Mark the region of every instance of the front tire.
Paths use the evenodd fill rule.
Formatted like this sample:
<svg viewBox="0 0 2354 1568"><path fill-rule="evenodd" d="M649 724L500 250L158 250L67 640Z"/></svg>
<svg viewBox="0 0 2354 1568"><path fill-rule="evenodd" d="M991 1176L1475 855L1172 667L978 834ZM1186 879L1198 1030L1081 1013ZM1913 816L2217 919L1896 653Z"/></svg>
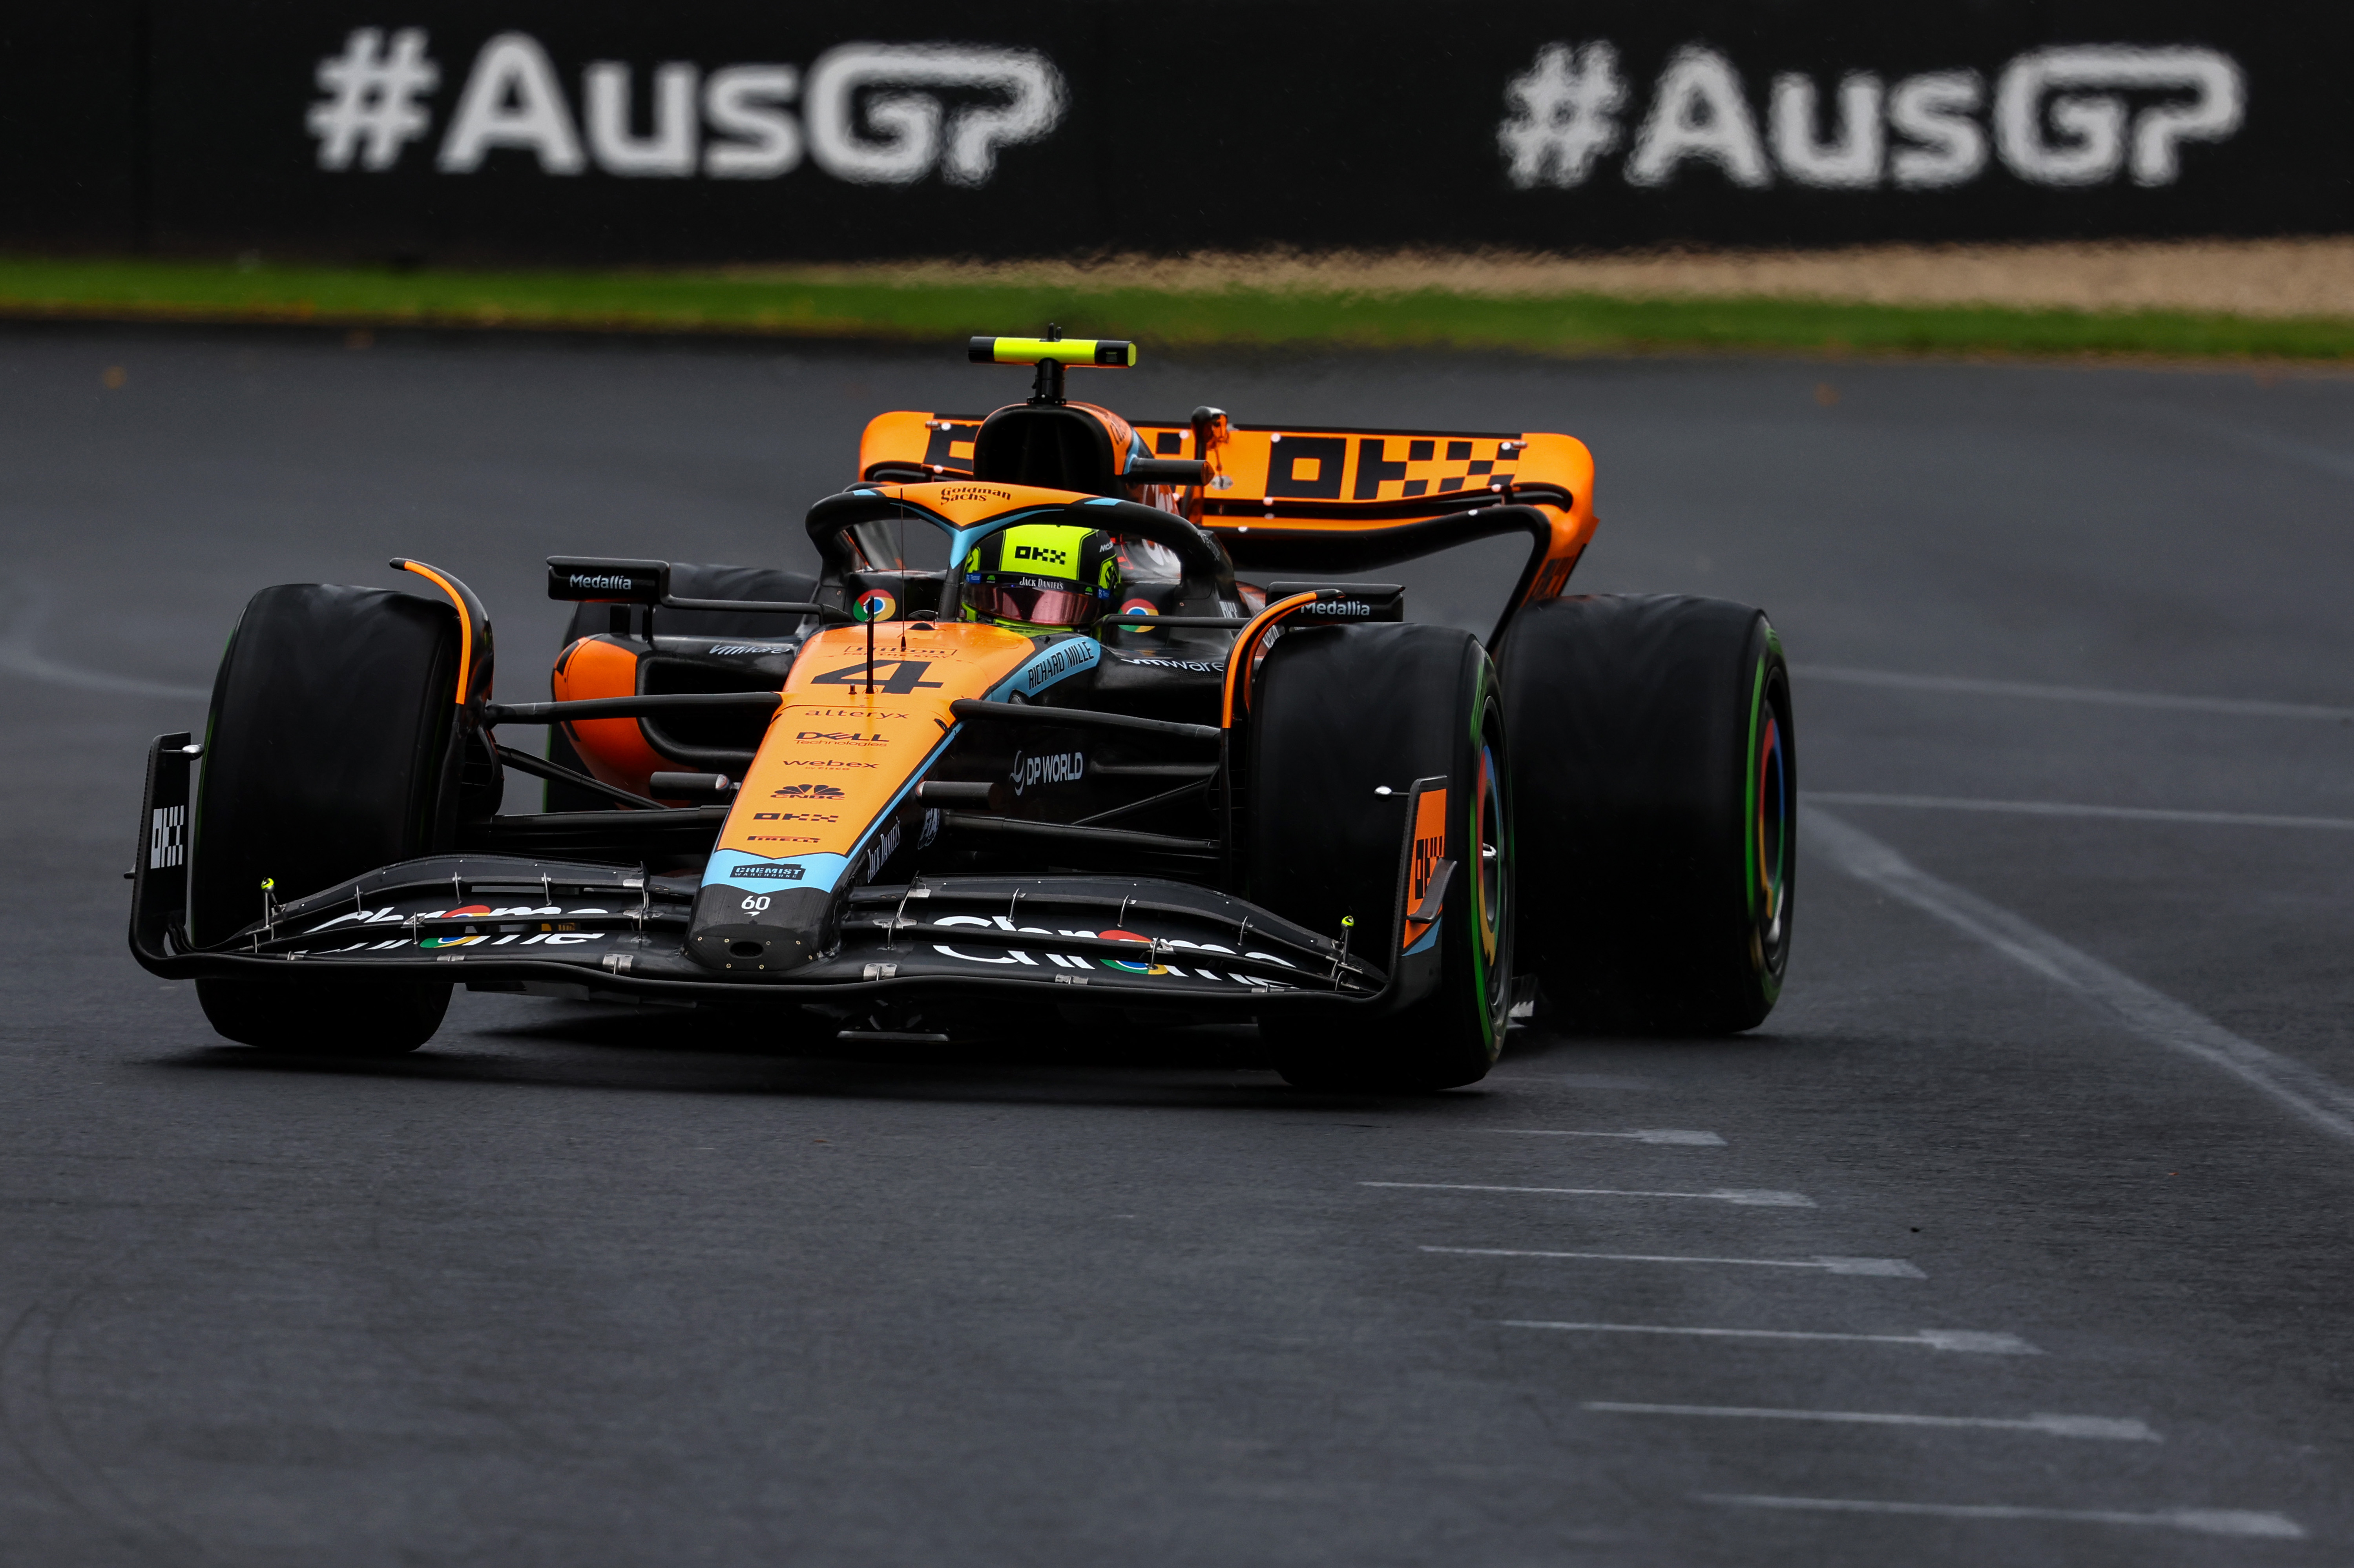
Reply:
<svg viewBox="0 0 2354 1568"><path fill-rule="evenodd" d="M1402 1012L1340 1034L1331 1027L1271 1020L1261 1028L1287 1080L1299 1087L1427 1091L1478 1082L1500 1054L1510 1005L1515 909L1504 715L1494 669L1474 638L1450 628L1402 624L1287 631L1266 658L1252 717L1246 840L1253 902L1336 938L1348 916L1352 948L1389 969L1402 961L1394 906L1409 790L1419 778L1446 779L1444 857L1458 863L1435 936L1440 971L1436 991Z"/></svg>
<svg viewBox="0 0 2354 1568"><path fill-rule="evenodd" d="M381 1056L406 1054L429 1042L443 1022L453 987L448 983L423 981L282 982L201 978L196 982L199 1003L217 1033L236 1043L270 1051L327 1055Z"/></svg>
<svg viewBox="0 0 2354 1568"><path fill-rule="evenodd" d="M1582 1032L1723 1034L1759 1024L1778 1000L1788 959L1796 874L1796 758L1788 671L1779 640L1762 611L1729 601L1681 596L1594 596L1536 603L1515 616L1500 652L1525 864L1548 891L1522 925L1522 953L1561 1025Z"/></svg>
<svg viewBox="0 0 2354 1568"><path fill-rule="evenodd" d="M283 903L376 868L436 853L454 831L461 778L456 753L460 638L455 614L446 603L397 591L323 585L280 585L255 595L232 634L215 683L194 816L188 930L198 946L222 942L263 915L263 881ZM217 1033L263 1048L376 1053L419 1046L438 1029L451 989L447 982L293 980L199 980L198 1000Z"/></svg>

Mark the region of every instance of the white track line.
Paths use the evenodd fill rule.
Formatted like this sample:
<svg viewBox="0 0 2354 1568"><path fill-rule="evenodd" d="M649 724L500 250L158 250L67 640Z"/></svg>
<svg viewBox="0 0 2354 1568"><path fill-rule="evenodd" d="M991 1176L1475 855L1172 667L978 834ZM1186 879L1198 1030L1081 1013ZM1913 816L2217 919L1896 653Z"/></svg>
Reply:
<svg viewBox="0 0 2354 1568"><path fill-rule="evenodd" d="M1501 1320L1502 1326L1568 1331L1606 1332L1702 1337L1748 1338L1810 1341L1836 1341L1896 1344L1954 1352L2036 1356L2043 1352L2026 1341L2010 1334L1950 1330L1922 1330L1911 1334L1879 1334L1659 1326L1535 1320Z"/></svg>
<svg viewBox="0 0 2354 1568"><path fill-rule="evenodd" d="M2162 1528L2210 1535L2303 1540L2307 1533L2293 1521L2278 1513L2217 1510L2174 1510L2148 1512L1991 1505L1965 1505L1725 1494L1692 1494L1695 1500L1719 1504L1783 1510L1912 1515L1960 1519L2101 1523Z"/></svg>
<svg viewBox="0 0 2354 1568"><path fill-rule="evenodd" d="M2158 1435L2140 1420L2040 1414L2024 1418L1986 1418L1904 1414L1707 1406L1590 1401L1581 1404L1584 1410L1606 1413L1659 1414L1723 1418L1745 1418L1945 1428L1964 1428L2029 1432L2061 1437L2158 1442Z"/></svg>
<svg viewBox="0 0 2354 1568"><path fill-rule="evenodd" d="M1538 1073L1522 1074L1516 1070L1490 1074L1490 1082L1514 1082L1534 1086L1596 1090L1656 1090L1665 1086L1663 1081L1654 1078L1624 1074Z"/></svg>
<svg viewBox="0 0 2354 1568"><path fill-rule="evenodd" d="M1902 1259L1818 1255L1810 1259L1786 1259L1620 1254L1421 1245L1418 1250L1437 1254L1675 1264L1729 1265L1817 1269L1836 1275L1922 1279L1927 1277L1916 1266Z"/></svg>
<svg viewBox="0 0 2354 1568"><path fill-rule="evenodd" d="M2324 470L2342 477L2354 477L2354 454L2282 436L2274 432L2213 421L2203 409L2199 416L2190 416L2179 410L2168 410L2161 416L2165 422L2179 427L2197 439L2225 441Z"/></svg>
<svg viewBox="0 0 2354 1568"><path fill-rule="evenodd" d="M2050 817L2289 829L2354 832L2354 819L2168 809L2117 807L2062 802L1977 799L1867 792L1808 790L1801 793L1802 802L1816 804L1922 809Z"/></svg>
<svg viewBox="0 0 2354 1568"><path fill-rule="evenodd" d="M1906 690L2084 703L2106 705L2223 714L2243 716L2334 721L2354 718L2354 707L2246 699L2133 692L2066 685L1920 674L1849 667L1808 664L1793 667L1792 673L1802 680Z"/></svg>
<svg viewBox="0 0 2354 1568"><path fill-rule="evenodd" d="M2105 1010L2140 1036L2200 1060L2243 1080L2342 1140L2354 1141L2354 1093L2305 1065L2234 1034L2202 1015L1983 898L1921 871L1888 845L1836 817L1814 809L1804 815L1802 830L1844 873L1912 905Z"/></svg>
<svg viewBox="0 0 2354 1568"><path fill-rule="evenodd" d="M1655 1128L1616 1131L1568 1130L1523 1128L1487 1128L1481 1130L1502 1135L1606 1139L1637 1140L1647 1144L1704 1147L1725 1147L1725 1140L1714 1132L1694 1130Z"/></svg>
<svg viewBox="0 0 2354 1568"><path fill-rule="evenodd" d="M46 596L36 592L33 603L22 611L0 641L0 669L19 676L64 686L118 694L196 702L207 702L212 694L208 687L185 686L75 668L50 661L36 652L35 639L46 611Z"/></svg>
<svg viewBox="0 0 2354 1568"><path fill-rule="evenodd" d="M1802 1194L1767 1190L1717 1190L1702 1192L1587 1189L1479 1184L1367 1181L1357 1183L1368 1188L1567 1195L1612 1196L1720 1201L1742 1206L1816 1207L1813 1201Z"/></svg>
<svg viewBox="0 0 2354 1568"><path fill-rule="evenodd" d="M208 688L169 684L57 664L13 641L0 643L0 668L13 674L58 685L116 694L195 703L207 702L212 694Z"/></svg>

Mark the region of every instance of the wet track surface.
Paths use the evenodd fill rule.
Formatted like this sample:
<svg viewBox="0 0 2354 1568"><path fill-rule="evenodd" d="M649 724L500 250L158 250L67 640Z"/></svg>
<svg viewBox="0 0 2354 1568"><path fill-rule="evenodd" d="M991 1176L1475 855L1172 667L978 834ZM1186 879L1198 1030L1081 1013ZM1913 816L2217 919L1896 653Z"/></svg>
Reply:
<svg viewBox="0 0 2354 1568"><path fill-rule="evenodd" d="M456 569L492 606L508 697L535 697L564 611L540 596L549 552L801 561L801 505L843 480L864 415L888 406L980 409L1020 388L951 359L767 351L69 332L0 337L6 906L0 924L0 1539L17 1563L2337 1563L2354 1542L2354 380L2053 367L1723 362L1192 361L1087 388L1142 416L1217 402L1243 420L1571 430L1596 450L1603 524L1580 587L1716 593L1765 605L1793 652L1808 833L1791 984L1766 1027L1734 1041L1581 1040L1526 1030L1484 1086L1428 1099L1330 1098L1286 1091L1242 1035L1160 1036L1035 1018L1023 1044L987 1060L794 1055L746 1026L461 993L435 1044L391 1065L268 1059L216 1041L186 988L145 977L122 944L141 758L153 733L199 725L213 658L247 594L277 580L386 581L396 551ZM1510 577L1487 556L1409 573L1413 606L1476 625ZM1530 900L1608 894L1524 883Z"/></svg>

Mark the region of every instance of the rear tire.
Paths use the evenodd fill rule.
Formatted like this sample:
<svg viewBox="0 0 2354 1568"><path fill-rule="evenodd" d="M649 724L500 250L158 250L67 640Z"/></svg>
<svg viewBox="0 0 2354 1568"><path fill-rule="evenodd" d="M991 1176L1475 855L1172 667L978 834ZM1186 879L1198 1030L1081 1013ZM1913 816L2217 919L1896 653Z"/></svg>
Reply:
<svg viewBox="0 0 2354 1568"><path fill-rule="evenodd" d="M456 821L461 774L455 747L460 635L455 614L446 603L397 591L323 585L281 585L256 594L231 636L216 680L194 818L189 930L199 946L224 941L261 916L264 878L283 903L371 870L445 849ZM410 1050L431 1037L449 1002L447 982L305 980L297 981L199 980L199 1001L218 1033L239 1043L281 1049Z"/></svg>
<svg viewBox="0 0 2354 1568"><path fill-rule="evenodd" d="M1437 934L1441 972L1436 991L1402 1012L1341 1034L1331 1025L1270 1020L1261 1027L1285 1078L1299 1087L1427 1091L1469 1084L1486 1075L1502 1046L1511 985L1514 892L1502 708L1494 669L1474 638L1449 628L1404 624L1287 631L1266 659L1252 719L1246 841L1252 900L1315 931L1340 937L1343 916L1354 916L1351 948L1388 969L1400 961L1394 907L1409 789L1418 778L1447 779L1446 857L1459 863Z"/></svg>
<svg viewBox="0 0 2354 1568"><path fill-rule="evenodd" d="M1500 652L1524 864L1547 890L1545 904L1524 912L1522 964L1540 978L1556 1022L1575 1031L1702 1034L1734 1033L1761 1023L1778 998L1788 959L1795 879L1795 755L1788 673L1778 638L1761 611L1728 601L1680 596L1596 596L1540 602L1515 616Z"/></svg>

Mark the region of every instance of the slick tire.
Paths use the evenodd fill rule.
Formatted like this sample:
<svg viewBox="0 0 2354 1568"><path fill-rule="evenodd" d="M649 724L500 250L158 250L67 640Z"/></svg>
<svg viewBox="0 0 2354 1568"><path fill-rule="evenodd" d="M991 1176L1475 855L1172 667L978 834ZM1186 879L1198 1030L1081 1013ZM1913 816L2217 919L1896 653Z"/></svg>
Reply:
<svg viewBox="0 0 2354 1568"><path fill-rule="evenodd" d="M202 978L196 982L200 1005L216 1033L236 1043L271 1051L320 1055L368 1056L396 1055L412 1051L429 1041L443 1022L453 987L446 983L409 981L365 981L349 983L269 982Z"/></svg>
<svg viewBox="0 0 2354 1568"><path fill-rule="evenodd" d="M232 634L216 678L194 813L188 930L198 946L222 941L262 916L264 879L282 903L375 868L444 850L454 829L461 774L455 744L460 638L455 613L445 602L397 591L323 585L281 585L255 595ZM429 1038L448 1003L447 983L279 981L199 980L206 1014L227 1038L275 1048L333 1049L338 1037L364 1042L364 1050L410 1049Z"/></svg>
<svg viewBox="0 0 2354 1568"><path fill-rule="evenodd" d="M1437 930L1441 974L1436 991L1396 1015L1347 1026L1269 1020L1262 1029L1285 1079L1303 1088L1421 1092L1458 1086L1483 1078L1500 1052L1511 999L1515 906L1511 816L1507 809L1505 726L1495 670L1474 638L1449 628L1402 623L1288 631L1266 658L1251 717L1245 839L1252 901L1335 938L1352 916L1351 949L1390 969L1400 961L1395 905L1410 788L1418 778L1447 779L1447 856L1459 863Z"/></svg>
<svg viewBox="0 0 2354 1568"><path fill-rule="evenodd" d="M1796 869L1796 766L1789 677L1779 640L1762 611L1725 600L1679 596L1590 596L1539 603L1514 617L1498 657L1513 758L1521 867L1545 896L1523 913L1519 933L1522 966L1540 978L1553 1023L1575 1032L1723 1035L1761 1023L1778 998L1789 957Z"/></svg>

